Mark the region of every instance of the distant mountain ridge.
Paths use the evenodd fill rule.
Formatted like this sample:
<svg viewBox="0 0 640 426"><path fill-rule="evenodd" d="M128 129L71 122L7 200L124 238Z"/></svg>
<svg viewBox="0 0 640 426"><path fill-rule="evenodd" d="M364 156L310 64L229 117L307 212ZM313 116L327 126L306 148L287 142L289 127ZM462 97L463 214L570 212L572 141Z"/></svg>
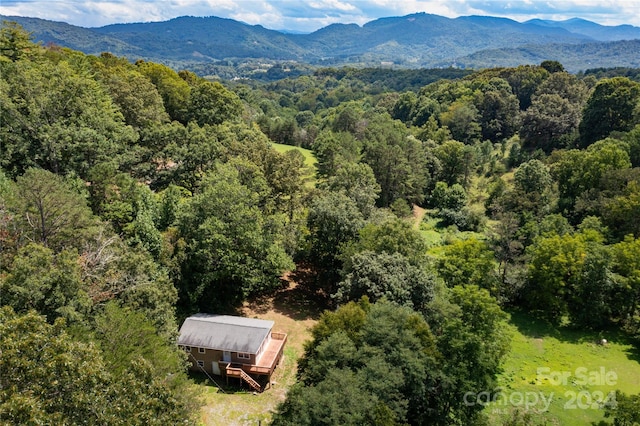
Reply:
<svg viewBox="0 0 640 426"><path fill-rule="evenodd" d="M393 64L400 67L475 66L493 61L489 66L512 66L513 59L524 60L528 51L536 51L531 57L556 60L570 64L567 68L575 71L587 68L617 66L639 66L640 44L628 40L640 40L640 28L629 25L605 26L577 18L564 21L553 21L536 19L521 23L510 19L482 16L469 16L450 18L424 13L418 13L400 17L379 18L362 26L354 24L333 24L309 34L288 33L217 17L181 17L161 22L115 24L97 28L86 28L34 18L1 16L2 19L16 21L33 34L35 39L44 43L53 43L92 54L98 54L105 51L134 60L143 59L165 62L203 62L236 58L263 58L282 61L296 61L320 65L359 65ZM621 54L612 57L605 49L612 49Z"/></svg>

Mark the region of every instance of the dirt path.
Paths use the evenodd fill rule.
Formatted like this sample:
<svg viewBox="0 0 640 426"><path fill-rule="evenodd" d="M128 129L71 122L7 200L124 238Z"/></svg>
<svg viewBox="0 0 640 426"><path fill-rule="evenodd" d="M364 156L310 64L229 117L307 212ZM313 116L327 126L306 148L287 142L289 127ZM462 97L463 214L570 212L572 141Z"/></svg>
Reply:
<svg viewBox="0 0 640 426"><path fill-rule="evenodd" d="M414 225L413 225L415 229L419 229L421 223L426 213L426 210L416 205L414 205L412 210L413 214L414 221Z"/></svg>

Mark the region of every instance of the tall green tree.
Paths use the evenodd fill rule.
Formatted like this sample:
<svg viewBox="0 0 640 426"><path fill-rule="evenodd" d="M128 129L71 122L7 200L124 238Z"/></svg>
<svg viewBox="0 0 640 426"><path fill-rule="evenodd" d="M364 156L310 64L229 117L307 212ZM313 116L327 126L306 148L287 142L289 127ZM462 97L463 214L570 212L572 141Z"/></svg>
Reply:
<svg viewBox="0 0 640 426"><path fill-rule="evenodd" d="M350 301L356 301L366 295L373 303L383 298L389 301L421 311L425 310L427 305L433 297L435 284L435 278L424 269L411 263L407 258L399 253L390 254L385 252L379 253L368 251L362 251L352 256L349 260L349 268L343 271L344 278L338 285L338 289L332 297L340 304Z"/></svg>
<svg viewBox="0 0 640 426"><path fill-rule="evenodd" d="M640 236L640 224L636 219L640 213L640 182L637 180L632 180L626 184L621 192L605 199L602 210L602 217L603 221L612 231L615 236L621 239L628 235Z"/></svg>
<svg viewBox="0 0 640 426"><path fill-rule="evenodd" d="M479 140L481 135L481 127L479 121L479 114L478 110L471 101L466 101L460 100L451 104L447 110L440 115L440 120L443 126L446 126L451 132L453 139L470 145Z"/></svg>
<svg viewBox="0 0 640 426"><path fill-rule="evenodd" d="M251 182L242 183L238 170L231 165L220 164L202 180L199 192L182 205L177 221L177 226L186 243L180 288L182 304L187 307L210 311L228 304L232 305L241 301L249 294L273 288L278 284L278 278L285 270L293 268L292 260L285 252L282 246L280 235L273 233L267 225L267 219L258 206L259 195L250 187Z"/></svg>
<svg viewBox="0 0 640 426"><path fill-rule="evenodd" d="M0 419L7 424L77 424L85 422L104 423L106 419L104 415L105 407L117 402L107 400L106 390L110 384L110 378L98 351L93 345L76 342L65 332L64 321L60 320L51 325L33 311L21 315L17 314L9 307L0 307L0 346L3 352L0 360Z"/></svg>
<svg viewBox="0 0 640 426"><path fill-rule="evenodd" d="M107 87L113 101L118 107L123 116L126 123L138 129L166 122L170 119L164 107L162 98L158 91L149 78L143 75L135 69L131 69L127 66L120 66L116 67L104 67L101 79Z"/></svg>
<svg viewBox="0 0 640 426"><path fill-rule="evenodd" d="M12 195L7 201L16 228L20 230L20 238L23 243L30 242L40 243L57 251L67 247L82 249L87 240L98 231L99 226L87 204L86 198L69 185L69 182L62 177L42 169L31 168L18 178Z"/></svg>
<svg viewBox="0 0 640 426"><path fill-rule="evenodd" d="M132 361L124 373L116 375L111 372L109 363L105 363L98 348L92 343L77 342L66 332L64 320L57 320L52 326L33 311L19 316L9 307L1 307L0 312L0 345L3 355L0 360L0 421L7 424L81 424L85 423L110 425L127 424L135 425L194 424L197 411L197 398L191 393L189 386L177 386L178 382L170 376L161 376L154 372L151 365L143 360ZM184 375L184 370L172 370L172 376Z"/></svg>
<svg viewBox="0 0 640 426"><path fill-rule="evenodd" d="M436 371L437 384L429 390L429 398L426 404L429 409L429 424L449 425L460 424L482 424L484 420L482 414L483 406L479 404L471 405L465 403L465 394L469 392L494 391L497 385L497 376L502 361L510 349L512 329L507 322L507 316L486 289L482 289L474 285L454 286L443 299L433 304L425 315L436 339L436 347L441 355L439 367Z"/></svg>
<svg viewBox="0 0 640 426"><path fill-rule="evenodd" d="M568 100L556 94L543 94L534 98L533 102L523 115L522 125L520 132L523 142L523 146L532 150L540 149L549 154L553 149L564 148L564 140L571 140L567 137L577 130L582 111Z"/></svg>
<svg viewBox="0 0 640 426"><path fill-rule="evenodd" d="M188 122L188 108L190 96L190 88L187 82L182 79L175 71L164 65L139 60L136 64L139 71L148 78L156 87L158 92L162 98L166 111L172 120L178 121L184 124Z"/></svg>
<svg viewBox="0 0 640 426"><path fill-rule="evenodd" d="M225 121L237 119L241 114L243 110L242 102L236 94L227 89L218 82L213 82L203 81L191 88L187 113L190 119L195 121L200 125L208 124L213 125L220 124Z"/></svg>
<svg viewBox="0 0 640 426"><path fill-rule="evenodd" d="M284 403L279 406L273 420L275 424L400 424L408 423L417 424L428 422L428 408L424 405L436 364L434 342L428 326L420 315L408 309L386 302L370 305L364 301L357 305L351 302L334 312L326 312L312 331L315 339L308 344L299 372L303 385L295 388Z"/></svg>
<svg viewBox="0 0 640 426"><path fill-rule="evenodd" d="M628 395L616 389L614 400L605 406L605 418L613 418L613 426L635 426L640 424L640 394L632 395Z"/></svg>
<svg viewBox="0 0 640 426"><path fill-rule="evenodd" d="M122 375L136 362L145 359L151 366L156 376L166 378L167 382L172 382L171 386L180 387L187 384L185 370L186 363L185 354L174 344L173 339L168 339L164 336L159 335L155 327L142 312L126 307L122 307L117 301L109 301L96 313L91 327L97 343L102 350L104 360L109 371L117 376ZM181 391L190 394L186 386Z"/></svg>
<svg viewBox="0 0 640 426"><path fill-rule="evenodd" d="M385 253L391 255L397 253L403 256L412 264L418 266L423 266L426 258L426 244L424 239L420 232L413 228L411 224L404 220L393 217L384 219L380 221L371 221L365 225L359 230L357 239L348 243L341 247L341 252L340 256L345 260L345 266L348 266L348 258L353 255L360 252L368 251L380 254Z"/></svg>
<svg viewBox="0 0 640 426"><path fill-rule="evenodd" d="M18 24L16 22L3 20L0 30L0 58L15 62L25 57L31 52L38 49L38 46L31 41L31 34Z"/></svg>
<svg viewBox="0 0 640 426"><path fill-rule="evenodd" d="M0 76L6 89L2 97L7 100L0 105L3 120L0 156L0 164L13 175L22 174L27 168L35 166L47 169L55 173L75 172L81 177L86 177L90 169L98 163L110 161L123 155L137 137L133 129L125 125L123 118L105 90L86 70L77 69L64 59L55 63L43 60L39 61L19 61L6 66Z"/></svg>
<svg viewBox="0 0 640 426"><path fill-rule="evenodd" d="M531 104L532 98L541 85L545 83L554 74L549 75L550 71L541 66L522 65L515 68L509 68L501 70L500 74L510 85L514 94L518 98L519 106L522 111L526 110Z"/></svg>
<svg viewBox="0 0 640 426"><path fill-rule="evenodd" d="M348 243L357 239L359 231L365 224L363 216L355 202L344 194L339 192L329 192L312 199L307 219L309 252L309 260L323 271L325 283L328 287L328 294L334 293L333 285L339 280L339 273L343 262L340 255L341 248Z"/></svg>
<svg viewBox="0 0 640 426"><path fill-rule="evenodd" d="M442 254L438 259L436 268L438 273L449 287L461 286L466 284L473 285L483 288L491 292L494 296L498 296L500 292L496 271L496 263L493 252L486 243L475 238L471 238L464 240L460 240L448 245L444 246Z"/></svg>
<svg viewBox="0 0 640 426"><path fill-rule="evenodd" d="M330 191L343 192L356 203L364 218L368 218L374 210L376 201L379 196L381 189L370 166L364 163L358 163L348 162L341 165L337 170L334 176L329 177L325 185Z"/></svg>
<svg viewBox="0 0 640 426"><path fill-rule="evenodd" d="M597 141L605 138L615 131L625 132L631 130L639 118L634 116L634 112L640 100L640 84L625 77L615 77L599 81L587 102L584 109L579 129L581 146L585 147Z"/></svg>
<svg viewBox="0 0 640 426"><path fill-rule="evenodd" d="M360 157L361 145L350 133L338 133L330 131L323 131L318 136L314 143L313 148L317 161L317 173L320 178L326 179L336 175L343 164L358 161Z"/></svg>
<svg viewBox="0 0 640 426"><path fill-rule="evenodd" d="M457 183L465 185L470 174L473 161L473 151L471 147L465 145L461 142L451 140L439 145L433 152L438 159L440 164L440 172L438 176L440 180L451 186Z"/></svg>
<svg viewBox="0 0 640 426"><path fill-rule="evenodd" d="M2 295L2 304L10 306L18 313L25 313L32 309L46 317L51 324L58 318L64 318L71 322L85 322L93 304L82 281L81 269L77 259L79 254L74 250L64 250L59 253L55 253L40 244L28 244L22 248L14 258L11 265L7 265L8 273L0 278L0 291Z"/></svg>
<svg viewBox="0 0 640 426"><path fill-rule="evenodd" d="M527 250L530 260L528 265L527 282L523 296L526 305L546 318L558 324L566 317L577 325L592 326L601 326L609 321L612 313L611 308L613 285L608 251L602 246L602 236L595 230L584 230L583 232L562 235L552 234L537 239Z"/></svg>
<svg viewBox="0 0 640 426"><path fill-rule="evenodd" d="M539 219L552 211L555 204L555 200L557 196L552 176L548 166L538 160L534 159L521 164L516 170L514 174L514 183L513 190L506 193L501 197L502 208L506 211L517 213L522 224L531 219Z"/></svg>
<svg viewBox="0 0 640 426"><path fill-rule="evenodd" d="M481 84L480 91L476 93L475 104L480 114L480 123L482 130L482 138L495 142L501 141L507 139L516 133L519 127L519 104L518 99L513 93L511 87L507 81L501 78L494 77L487 82Z"/></svg>
<svg viewBox="0 0 640 426"><path fill-rule="evenodd" d="M622 241L610 247L612 257L611 268L616 289L614 295L614 300L612 309L620 320L629 325L631 330L637 330L640 326L638 315L640 311L640 238L635 238L628 236Z"/></svg>
<svg viewBox="0 0 640 426"><path fill-rule="evenodd" d="M397 199L402 199L411 204L415 203L420 204L424 199L424 194L431 177L426 166L426 154L420 142L407 134L406 127L399 121L393 120L387 115L379 115L370 118L369 124L366 129L363 144L363 154L362 161L370 166L381 188L378 206L388 207Z"/></svg>
<svg viewBox="0 0 640 426"><path fill-rule="evenodd" d="M559 197L559 208L570 217L574 214L576 200L586 192L599 189L605 176L614 171L627 169L631 166L626 146L615 140L607 139L593 144L583 151L573 150L561 152L555 157L551 167L552 175L558 183Z"/></svg>

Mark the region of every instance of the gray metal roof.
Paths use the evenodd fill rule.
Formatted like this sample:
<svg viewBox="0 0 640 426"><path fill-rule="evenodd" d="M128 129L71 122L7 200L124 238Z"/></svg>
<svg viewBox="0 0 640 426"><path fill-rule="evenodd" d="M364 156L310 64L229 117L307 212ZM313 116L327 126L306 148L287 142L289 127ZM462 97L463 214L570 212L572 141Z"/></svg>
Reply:
<svg viewBox="0 0 640 426"><path fill-rule="evenodd" d="M179 345L199 347L235 352L256 353L274 325L273 321L222 315L204 314L200 313L187 318L180 329L178 341Z"/></svg>

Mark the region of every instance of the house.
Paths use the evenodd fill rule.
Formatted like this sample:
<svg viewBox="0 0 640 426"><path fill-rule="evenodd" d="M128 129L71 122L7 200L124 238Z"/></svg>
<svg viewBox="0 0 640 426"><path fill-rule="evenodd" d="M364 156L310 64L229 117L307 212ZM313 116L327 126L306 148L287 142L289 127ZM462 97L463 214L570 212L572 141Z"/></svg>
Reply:
<svg viewBox="0 0 640 426"><path fill-rule="evenodd" d="M270 383L272 375L282 356L283 348L287 338L286 334L272 331L274 325L273 321L225 315L218 315L199 313L187 318L180 329L177 344L188 353L191 364L191 370L209 373L228 377L235 377L247 383L255 390L262 391L263 387L260 382Z"/></svg>

